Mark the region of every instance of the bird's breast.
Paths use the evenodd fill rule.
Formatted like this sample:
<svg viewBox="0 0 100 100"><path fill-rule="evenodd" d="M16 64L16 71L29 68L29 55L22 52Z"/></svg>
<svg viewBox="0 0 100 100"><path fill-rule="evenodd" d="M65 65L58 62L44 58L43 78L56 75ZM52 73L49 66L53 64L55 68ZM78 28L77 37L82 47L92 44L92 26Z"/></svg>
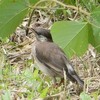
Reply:
<svg viewBox="0 0 100 100"><path fill-rule="evenodd" d="M36 50L36 43L33 43L32 46L32 55L35 61L34 61L36 68L37 68L43 72L45 74L49 76L53 76L54 78L55 74L56 73L54 73L46 66L42 63L41 63L37 57Z"/></svg>

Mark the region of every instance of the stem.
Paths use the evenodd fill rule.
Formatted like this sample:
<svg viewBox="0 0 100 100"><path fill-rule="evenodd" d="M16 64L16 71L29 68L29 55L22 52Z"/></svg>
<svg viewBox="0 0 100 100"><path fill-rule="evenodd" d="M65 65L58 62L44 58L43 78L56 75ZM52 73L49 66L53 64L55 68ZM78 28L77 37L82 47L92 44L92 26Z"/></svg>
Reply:
<svg viewBox="0 0 100 100"><path fill-rule="evenodd" d="M40 0L40 1L36 3L33 7L33 10L29 18L29 20L27 26L28 27L30 26L31 20L35 10L36 6L45 1L46 0ZM26 35L28 35L29 29L30 28L27 28L26 31Z"/></svg>
<svg viewBox="0 0 100 100"><path fill-rule="evenodd" d="M53 0L51 1L55 2L60 5L64 7L63 9L64 9L68 8L73 9L82 13L87 16L90 16L90 13L87 12L78 7L76 7L72 5L67 5L57 0ZM52 0L41 0L35 4L32 8L33 10L31 14L28 22L27 27L29 27L31 22L32 17L34 13L34 10L37 9L49 9L46 7L39 7L37 6L43 2L50 1ZM26 35L28 35L29 28L28 28L26 30ZM48 8L51 9L53 8ZM61 9L62 9L62 8L61 7Z"/></svg>
<svg viewBox="0 0 100 100"><path fill-rule="evenodd" d="M67 5L57 0L51 0L62 6L65 8L69 8L79 11L84 14L88 16L90 16L90 13L85 11L78 7L76 7L72 5ZM34 8L38 8L35 6L37 6L41 3L47 1L52 1L50 0L41 0L35 4Z"/></svg>
<svg viewBox="0 0 100 100"><path fill-rule="evenodd" d="M29 20L27 26L28 27L30 26L31 20L34 13L34 9L35 10L34 8L29 18ZM29 29L30 28L27 28L26 31L26 35L28 35Z"/></svg>
<svg viewBox="0 0 100 100"><path fill-rule="evenodd" d="M69 8L79 11L84 14L88 16L91 14L87 12L78 7L73 6L71 5L67 5L57 0L51 0L59 4L65 8Z"/></svg>

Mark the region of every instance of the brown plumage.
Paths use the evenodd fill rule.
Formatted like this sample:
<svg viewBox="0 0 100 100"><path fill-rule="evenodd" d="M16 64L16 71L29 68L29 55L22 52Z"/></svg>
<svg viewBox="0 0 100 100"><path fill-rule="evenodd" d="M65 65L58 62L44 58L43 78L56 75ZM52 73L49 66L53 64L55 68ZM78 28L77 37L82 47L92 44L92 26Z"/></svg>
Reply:
<svg viewBox="0 0 100 100"><path fill-rule="evenodd" d="M50 33L50 32L45 30L46 32L41 31L44 33L41 33L40 31L40 33L35 30L36 33L34 34L38 35L35 37L39 38L33 43L32 48L32 54L34 57L36 61L39 66L39 69L46 74L50 76L55 80L53 81L56 81L56 77L60 77L62 78L64 77L63 70L65 70L66 74L66 75L70 81L78 83L79 85L83 87L84 83L79 77L75 71L71 63L70 63L62 49L56 44L53 42L52 37ZM49 37L50 37L52 38L47 39L49 38L45 35L45 33L47 34L48 32ZM46 38L44 39L45 40L41 39L41 34L43 39L44 36Z"/></svg>

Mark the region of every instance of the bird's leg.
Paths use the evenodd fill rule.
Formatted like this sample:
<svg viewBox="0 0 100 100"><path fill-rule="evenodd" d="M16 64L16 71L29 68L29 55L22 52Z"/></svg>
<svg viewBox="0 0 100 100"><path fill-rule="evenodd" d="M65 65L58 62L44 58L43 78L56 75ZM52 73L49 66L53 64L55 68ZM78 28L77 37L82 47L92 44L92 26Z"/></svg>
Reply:
<svg viewBox="0 0 100 100"><path fill-rule="evenodd" d="M53 77L53 87L57 88L57 87L61 86L62 82L64 85L64 78L61 78L60 83L58 83L56 82L56 78Z"/></svg>
<svg viewBox="0 0 100 100"><path fill-rule="evenodd" d="M61 86L62 82L64 85L64 78L61 78L61 82L60 80L59 86Z"/></svg>
<svg viewBox="0 0 100 100"><path fill-rule="evenodd" d="M53 77L53 87L56 88L60 85L58 84L57 81L55 77Z"/></svg>

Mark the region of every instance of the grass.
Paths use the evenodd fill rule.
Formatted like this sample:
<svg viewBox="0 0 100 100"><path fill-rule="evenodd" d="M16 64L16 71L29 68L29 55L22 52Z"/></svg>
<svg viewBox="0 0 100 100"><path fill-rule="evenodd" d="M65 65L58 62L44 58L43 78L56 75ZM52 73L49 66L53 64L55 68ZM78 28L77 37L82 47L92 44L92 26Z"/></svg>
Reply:
<svg viewBox="0 0 100 100"><path fill-rule="evenodd" d="M81 100L91 100L92 97L95 100L99 100L100 92L100 70L98 60L100 56L97 53L97 57L94 58L89 51L82 57L81 58L77 57L75 57L71 60L76 70L82 79L84 79L85 83L87 84L85 87L83 92L79 95L77 95L77 93L75 90L75 85L69 83L66 88L67 88L67 92L65 89L65 86L62 85L57 88L53 88L52 83L52 79L51 79L48 77L44 76L44 74L37 69L34 70L34 65L32 60L30 57L29 53L30 53L30 48L24 48L24 46L22 47L12 49L10 48L14 46L13 45L8 43L8 44L3 45L3 51L10 52L5 55L2 51L0 54L1 54L0 61L1 61L0 74L0 100L35 100L38 98L46 98L43 100L48 100L54 98L56 98L53 100L77 100L81 98ZM22 54L26 51L29 51L29 52L24 55ZM7 47L9 48L6 48ZM58 80L59 82L59 79Z"/></svg>

